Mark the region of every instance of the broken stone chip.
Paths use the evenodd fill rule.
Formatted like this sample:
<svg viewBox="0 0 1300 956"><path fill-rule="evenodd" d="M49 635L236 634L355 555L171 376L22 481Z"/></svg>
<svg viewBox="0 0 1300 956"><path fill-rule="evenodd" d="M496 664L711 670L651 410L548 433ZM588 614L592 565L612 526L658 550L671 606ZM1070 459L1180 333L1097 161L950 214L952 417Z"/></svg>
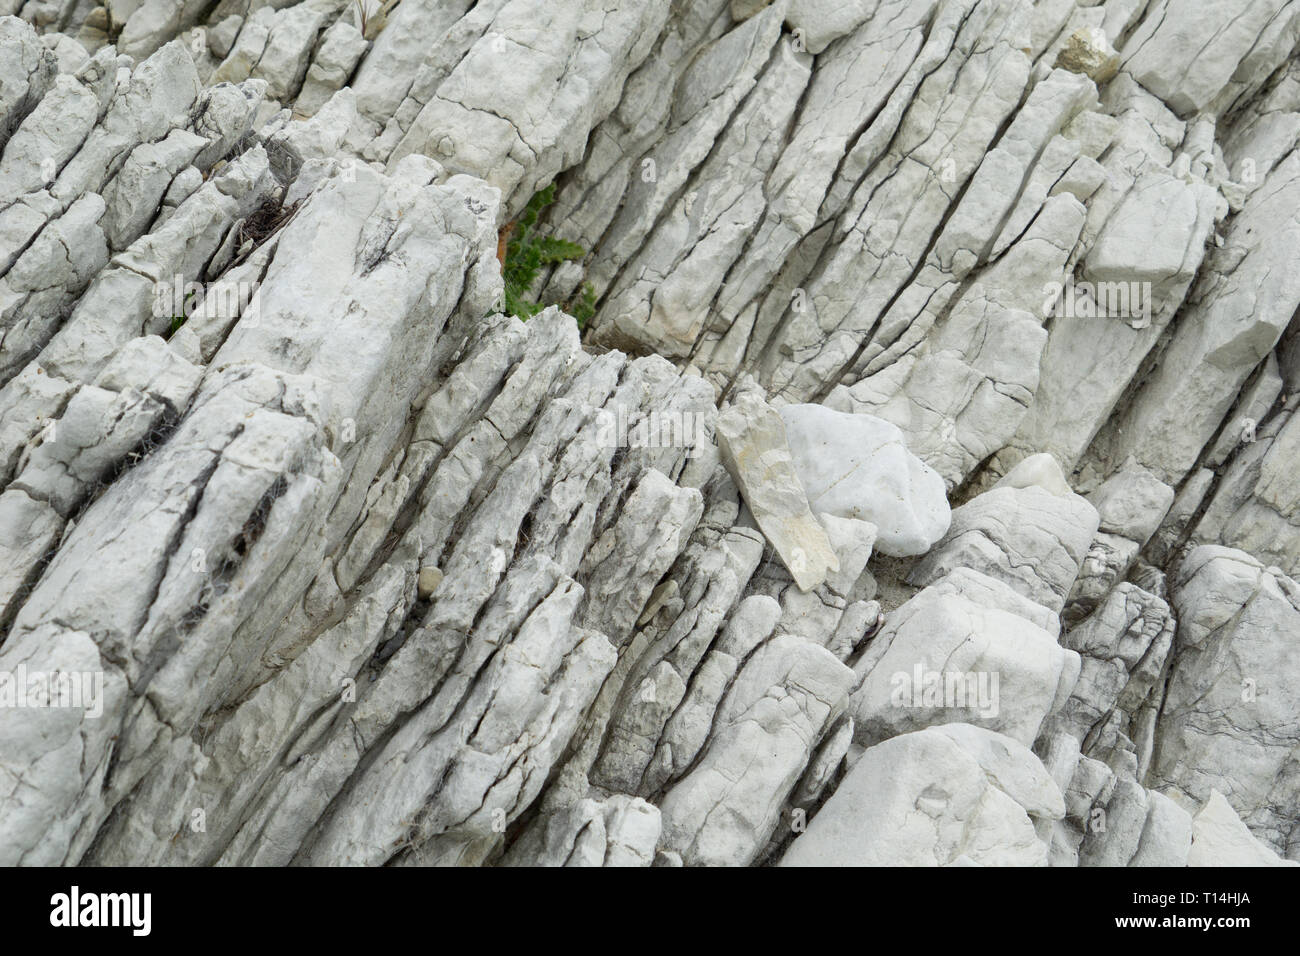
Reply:
<svg viewBox="0 0 1300 956"><path fill-rule="evenodd" d="M753 393L744 393L719 416L717 431L723 463L735 481L758 526L786 565L801 591L808 591L825 581L828 572L839 571L839 563L825 530L813 515L795 468L782 419L775 409Z"/></svg>

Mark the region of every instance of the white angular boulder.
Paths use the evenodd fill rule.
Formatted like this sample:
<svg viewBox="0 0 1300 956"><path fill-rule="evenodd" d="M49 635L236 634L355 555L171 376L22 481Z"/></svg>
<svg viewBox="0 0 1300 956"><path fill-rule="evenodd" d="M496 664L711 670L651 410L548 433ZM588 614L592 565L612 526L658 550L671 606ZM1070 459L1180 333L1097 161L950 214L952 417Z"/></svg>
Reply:
<svg viewBox="0 0 1300 956"><path fill-rule="evenodd" d="M869 521L879 528L875 549L885 555L901 557L922 554L947 532L951 517L943 478L908 450L899 427L871 415L845 413L817 404L786 405L780 409L796 469L813 511Z"/></svg>
<svg viewBox="0 0 1300 956"><path fill-rule="evenodd" d="M955 510L945 538L912 569L910 584L924 587L958 567L971 568L1002 581L1027 598L1059 614L1074 583L1100 522L1097 509L1087 500L1071 491L1054 459L1044 453L1024 459L993 487Z"/></svg>
<svg viewBox="0 0 1300 956"><path fill-rule="evenodd" d="M1061 792L1031 750L1005 736L965 725L950 725L896 737L867 750L779 862L783 866L934 866L971 862L982 865L1043 866L1047 860L1047 846L1036 833L1036 823L1046 829L1066 813Z"/></svg>
<svg viewBox="0 0 1300 956"><path fill-rule="evenodd" d="M996 587L966 591L928 587L893 613L856 668L863 679L852 700L859 742L867 744L933 725L964 722L1005 734L1026 746L1033 743L1045 718L1064 704L1079 674L1079 655L1062 647L1047 630L1014 612L1020 606L1002 596Z"/></svg>
<svg viewBox="0 0 1300 956"><path fill-rule="evenodd" d="M717 419L717 434L722 461L736 483L758 526L780 556L801 590L808 591L822 583L828 574L839 571L839 562L824 529L813 516L801 479L797 462L793 460L782 418L754 392L744 392Z"/></svg>

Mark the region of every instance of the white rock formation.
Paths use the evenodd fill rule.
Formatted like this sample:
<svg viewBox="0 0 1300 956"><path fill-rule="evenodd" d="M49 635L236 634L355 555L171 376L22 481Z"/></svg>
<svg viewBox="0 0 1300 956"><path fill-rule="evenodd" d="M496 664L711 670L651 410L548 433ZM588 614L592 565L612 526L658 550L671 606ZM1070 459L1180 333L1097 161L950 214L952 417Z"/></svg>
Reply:
<svg viewBox="0 0 1300 956"><path fill-rule="evenodd" d="M1238 817L1222 794L1215 790L1192 820L1192 833L1187 862L1187 866L1255 866L1300 865L1297 861L1283 861L1268 847L1255 838Z"/></svg>
<svg viewBox="0 0 1300 956"><path fill-rule="evenodd" d="M1002 581L1022 596L1059 614L1074 583L1099 522L1098 512L1089 502L1070 490L1056 464L1048 455L1028 457L989 490L953 511L948 533L915 565L908 582L922 587L957 568L970 568Z"/></svg>
<svg viewBox="0 0 1300 956"><path fill-rule="evenodd" d="M1021 604L999 581L976 574L958 572L925 589L893 613L856 666L862 682L854 696L854 715L859 737L866 744L935 724L962 722L1000 732L1028 747L1033 744L1044 719L1064 704L1079 675L1079 656L1058 644L1056 636L1016 612Z"/></svg>
<svg viewBox="0 0 1300 956"><path fill-rule="evenodd" d="M967 861L980 865L1045 866L1049 849L1035 829L1064 816L1065 808L1060 791L1029 749L1002 735L957 723L897 736L865 751L804 833L797 837L780 861L783 866L832 865L948 865Z"/></svg>
<svg viewBox="0 0 1300 956"><path fill-rule="evenodd" d="M876 550L885 555L903 557L924 554L948 529L950 514L945 488L939 475L908 451L902 432L892 424L865 414L844 414L821 405L786 405L781 410L796 471L813 510L847 518L857 518L877 525Z"/></svg>
<svg viewBox="0 0 1300 956"><path fill-rule="evenodd" d="M1300 861L1300 418L1300 4L1292 0L483 0L403 0L385 14L339 0L281 0L268 4L0 0L0 865L1265 865Z"/></svg>

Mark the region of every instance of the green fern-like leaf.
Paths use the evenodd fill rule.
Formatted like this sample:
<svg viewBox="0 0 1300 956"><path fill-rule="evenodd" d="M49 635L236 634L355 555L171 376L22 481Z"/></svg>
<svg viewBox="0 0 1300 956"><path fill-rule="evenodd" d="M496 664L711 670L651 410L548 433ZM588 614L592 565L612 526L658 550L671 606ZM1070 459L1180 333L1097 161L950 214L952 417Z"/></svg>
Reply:
<svg viewBox="0 0 1300 956"><path fill-rule="evenodd" d="M516 222L506 246L503 273L505 292L505 311L521 319L526 319L541 311L542 305L528 298L531 288L544 267L567 261L583 259L587 251L579 244L556 237L535 235L533 230L543 210L554 201L556 186L552 183L534 195Z"/></svg>
<svg viewBox="0 0 1300 956"><path fill-rule="evenodd" d="M569 260L580 259L585 255L585 249L576 243L558 238L552 237L539 237L535 241L541 262L545 264L554 264Z"/></svg>

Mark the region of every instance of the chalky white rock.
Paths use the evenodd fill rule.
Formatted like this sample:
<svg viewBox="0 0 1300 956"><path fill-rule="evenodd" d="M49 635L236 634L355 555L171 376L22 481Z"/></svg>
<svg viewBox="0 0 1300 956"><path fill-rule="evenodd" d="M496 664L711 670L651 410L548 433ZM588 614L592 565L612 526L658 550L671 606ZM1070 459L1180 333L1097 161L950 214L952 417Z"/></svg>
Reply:
<svg viewBox="0 0 1300 956"><path fill-rule="evenodd" d="M338 0L262 4L0 0L0 865L678 866L682 865L1175 866L1300 863L1300 417L1300 5L1292 0L693 0L403 0L384 15ZM27 675L68 675L68 695L28 695Z"/></svg>

